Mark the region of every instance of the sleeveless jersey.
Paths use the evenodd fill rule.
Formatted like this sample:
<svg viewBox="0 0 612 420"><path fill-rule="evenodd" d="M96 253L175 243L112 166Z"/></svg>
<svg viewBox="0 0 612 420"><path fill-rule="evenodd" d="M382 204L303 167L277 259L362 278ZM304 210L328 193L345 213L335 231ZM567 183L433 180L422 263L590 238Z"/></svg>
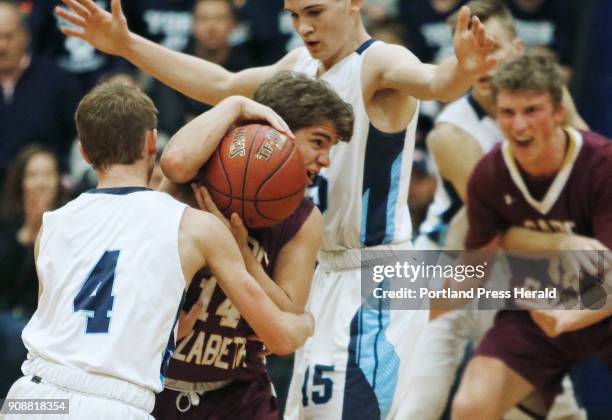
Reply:
<svg viewBox="0 0 612 420"><path fill-rule="evenodd" d="M91 373L119 378L157 392L163 388L163 372L174 347L174 328L185 286L178 249L179 225L186 206L167 195L142 187L99 189L88 191L58 210L44 214L37 267L43 291L36 311L22 333L24 343L31 354L62 365Z"/></svg>
<svg viewBox="0 0 612 420"><path fill-rule="evenodd" d="M262 349L261 343L246 340L254 332L219 287L215 278L210 276L210 272L206 268L195 276L189 288L183 309L188 311L199 298L203 303L202 311L191 333L179 341L167 372L167 388L179 390L204 390L207 382L234 380L250 380L265 372L264 362L258 354ZM263 266L267 274L272 277L279 253L286 244L295 236L309 216L314 206L309 200L304 199L296 211L285 221L269 228L250 231L249 241L253 253Z"/></svg>
<svg viewBox="0 0 612 420"><path fill-rule="evenodd" d="M486 114L484 110L471 95L467 95L447 105L436 119L436 123L446 123L456 126L472 136L478 143L485 155L495 144L503 141L504 137L495 120ZM420 234L425 235L440 246L448 245L446 236L450 223L462 208L464 204L451 182L441 177L440 173L436 170L437 185L433 200L428 209L426 218L420 228ZM457 240L453 247L462 248L464 237ZM464 216L460 223L467 225L467 218ZM463 226L461 230L466 231L468 226Z"/></svg>
<svg viewBox="0 0 612 420"><path fill-rule="evenodd" d="M384 133L375 128L369 120L364 103L361 77L364 58L370 49L380 46L381 42L370 39L352 53L342 59L319 77L331 85L337 94L351 106L355 117L352 138L348 143L342 142L332 148L330 155L331 164L329 168L324 167L309 193L322 211L324 228L321 251L331 251L359 248L384 244L411 241L412 228L407 201L415 140L418 106L412 119L404 130L394 133ZM316 77L320 62L311 57L305 47L292 70Z"/></svg>

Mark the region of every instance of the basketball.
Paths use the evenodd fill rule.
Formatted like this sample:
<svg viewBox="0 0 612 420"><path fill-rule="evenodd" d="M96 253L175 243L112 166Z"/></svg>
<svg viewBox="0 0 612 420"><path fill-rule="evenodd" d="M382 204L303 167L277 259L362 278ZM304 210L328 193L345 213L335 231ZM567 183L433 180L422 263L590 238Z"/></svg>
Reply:
<svg viewBox="0 0 612 420"><path fill-rule="evenodd" d="M235 128L222 139L218 148L200 172L197 180L208 189L213 200L227 218L234 212L241 217L247 228L262 228L271 226L281 222L292 214L304 197L305 188L308 183L307 173L298 149L290 138L267 125L251 124Z"/></svg>

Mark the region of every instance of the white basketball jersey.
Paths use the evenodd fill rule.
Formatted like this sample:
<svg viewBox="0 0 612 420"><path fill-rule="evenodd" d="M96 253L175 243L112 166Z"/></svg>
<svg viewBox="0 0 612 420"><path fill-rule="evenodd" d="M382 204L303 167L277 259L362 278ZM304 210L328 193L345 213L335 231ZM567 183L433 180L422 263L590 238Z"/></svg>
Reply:
<svg viewBox="0 0 612 420"><path fill-rule="evenodd" d="M463 130L477 140L485 155L496 143L503 141L504 137L495 120L488 116L482 108L471 95L467 95L447 105L436 119L436 123L446 123L451 124ZM437 186L433 200L428 209L427 216L420 228L420 234L425 235L440 246L448 245L446 235L450 223L463 207L463 203L451 182L442 178L436 170ZM463 248L463 238L455 238L453 248ZM461 224L467 224L467 217L462 216ZM462 159L459 155L456 159Z"/></svg>
<svg viewBox="0 0 612 420"><path fill-rule="evenodd" d="M353 135L349 143L341 142L332 148L330 155L331 165L323 170L309 193L321 209L324 219L324 231L321 250L325 251L350 249L410 241L412 228L407 202L414 147L418 108L406 129L396 133L384 133L375 128L370 122L364 105L361 77L364 58L368 51L381 45L380 41L369 40L352 53L341 60L319 77L329 83L343 100L352 106L354 117ZM311 57L305 47L293 69L316 78L320 62Z"/></svg>
<svg viewBox="0 0 612 420"><path fill-rule="evenodd" d="M185 287L178 247L180 221L186 206L165 194L142 187L95 189L85 193L58 210L44 214L37 267L43 291L36 311L22 333L24 343L31 354L62 365L91 373L116 377L158 392L163 388L163 367L174 349L174 328Z"/></svg>

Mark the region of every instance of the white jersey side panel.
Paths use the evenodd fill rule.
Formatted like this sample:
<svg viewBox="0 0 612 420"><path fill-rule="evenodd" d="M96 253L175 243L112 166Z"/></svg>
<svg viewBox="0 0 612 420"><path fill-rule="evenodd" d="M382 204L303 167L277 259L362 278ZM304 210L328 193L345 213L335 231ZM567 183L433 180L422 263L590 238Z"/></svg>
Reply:
<svg viewBox="0 0 612 420"><path fill-rule="evenodd" d="M37 267L43 290L37 310L23 332L23 340L30 353L56 363L91 373L112 376L157 391L161 391L163 379L160 368L174 346L173 330L185 286L178 249L179 226L185 206L166 194L142 188L92 189L56 211L45 213Z"/></svg>
<svg viewBox="0 0 612 420"><path fill-rule="evenodd" d="M364 56L372 49L383 44L379 41L370 40L319 77L328 82L345 102L351 105L355 116L352 139L347 143L341 142L330 151L331 166L322 171L310 194L323 212L324 221L323 252L405 242L411 240L412 228L407 201L413 155L418 108L406 129L396 133L382 133L370 123L364 104L361 78ZM319 61L311 57L305 47L293 69L316 78Z"/></svg>
<svg viewBox="0 0 612 420"><path fill-rule="evenodd" d="M467 233L467 218L464 211L462 211L463 204L451 182L442 178L436 170L437 186L433 201L429 206L426 218L420 228L420 235L424 235L440 246L446 245L455 248L463 248L463 238L454 238L449 244L446 235L450 223L456 224L452 231ZM463 130L477 140L482 150L485 154L497 143L503 141L504 137L495 120L488 116L474 99L469 94L447 105L436 119L435 123L445 123L453 125Z"/></svg>

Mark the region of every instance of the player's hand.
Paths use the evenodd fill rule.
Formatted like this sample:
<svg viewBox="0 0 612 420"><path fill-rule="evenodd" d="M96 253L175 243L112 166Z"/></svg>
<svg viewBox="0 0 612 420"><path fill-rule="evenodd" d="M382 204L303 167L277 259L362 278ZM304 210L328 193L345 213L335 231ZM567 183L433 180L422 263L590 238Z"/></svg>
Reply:
<svg viewBox="0 0 612 420"><path fill-rule="evenodd" d="M197 301L197 302L193 304L189 312L182 310L179 316L178 328L177 337L177 341L188 335L192 331L197 320L201 312L203 305L201 301Z"/></svg>
<svg viewBox="0 0 612 420"><path fill-rule="evenodd" d="M214 214L218 219L224 223L227 228L231 231L241 250L248 249L248 232L241 219L236 212L232 214L229 221L225 216L218 208L212 199L206 187L196 183L192 183L191 186L197 203L200 209Z"/></svg>
<svg viewBox="0 0 612 420"><path fill-rule="evenodd" d="M55 13L60 17L71 23L74 26L61 26L60 30L67 36L72 36L80 38L86 41L99 50L109 54L122 55L122 50L128 43L130 34L125 16L122 11L120 0L111 0L111 13L107 12L99 6L92 0L62 0L70 9L63 8L58 6L55 9Z"/></svg>
<svg viewBox="0 0 612 420"><path fill-rule="evenodd" d="M608 271L612 266L612 254L605 245L596 239L572 234L570 235L563 235L560 240L556 242L558 251L562 251L561 255L564 260L566 266L571 267L572 271L579 275L581 269L593 276L597 276Z"/></svg>
<svg viewBox="0 0 612 420"><path fill-rule="evenodd" d="M228 100L232 100L237 102L239 106L239 116L236 122L247 121L264 121L266 122L278 131L285 134L294 140L295 138L294 134L284 120L274 111L270 108L245 97L236 96L228 98Z"/></svg>
<svg viewBox="0 0 612 420"><path fill-rule="evenodd" d="M484 26L475 15L470 19L471 12L467 6L462 6L459 13L454 34L454 46L455 54L461 69L466 73L479 76L485 74L497 64L497 60L492 55L493 51L499 46L498 42L486 34Z"/></svg>
<svg viewBox="0 0 612 420"><path fill-rule="evenodd" d="M600 310L596 311L586 310L531 310L530 314L535 323L550 337L555 337L561 334L579 330L592 325L612 315L612 311L608 310Z"/></svg>

